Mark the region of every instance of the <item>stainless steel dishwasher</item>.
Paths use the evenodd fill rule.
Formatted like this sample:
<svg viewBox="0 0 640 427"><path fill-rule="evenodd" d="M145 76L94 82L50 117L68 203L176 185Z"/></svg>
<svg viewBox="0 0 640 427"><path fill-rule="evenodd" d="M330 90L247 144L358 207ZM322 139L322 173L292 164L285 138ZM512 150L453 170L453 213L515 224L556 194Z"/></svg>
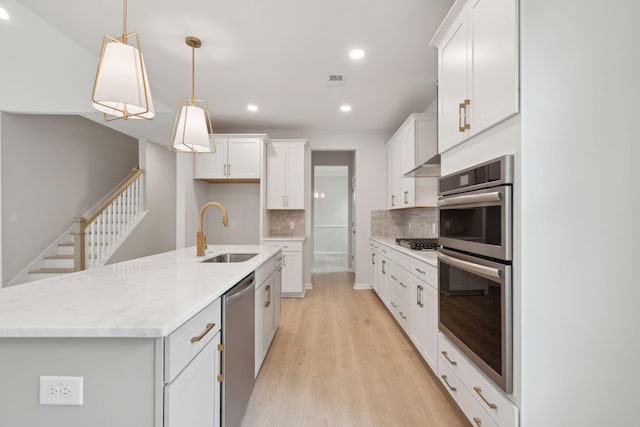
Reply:
<svg viewBox="0 0 640 427"><path fill-rule="evenodd" d="M255 383L254 374L255 358L255 276L252 272L226 293L223 297L223 313L222 336L224 352L224 366L222 388L222 427L240 427Z"/></svg>

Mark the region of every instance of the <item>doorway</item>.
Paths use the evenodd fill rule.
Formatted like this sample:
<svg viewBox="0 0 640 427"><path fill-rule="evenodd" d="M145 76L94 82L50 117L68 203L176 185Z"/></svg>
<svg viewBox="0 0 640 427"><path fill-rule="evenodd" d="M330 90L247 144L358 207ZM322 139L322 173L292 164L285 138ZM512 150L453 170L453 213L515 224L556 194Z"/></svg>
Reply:
<svg viewBox="0 0 640 427"><path fill-rule="evenodd" d="M312 273L323 273L353 271L353 249L355 245L355 230L353 194L353 180L354 174L353 167L354 151L312 151L312 213L311 217L312 225Z"/></svg>

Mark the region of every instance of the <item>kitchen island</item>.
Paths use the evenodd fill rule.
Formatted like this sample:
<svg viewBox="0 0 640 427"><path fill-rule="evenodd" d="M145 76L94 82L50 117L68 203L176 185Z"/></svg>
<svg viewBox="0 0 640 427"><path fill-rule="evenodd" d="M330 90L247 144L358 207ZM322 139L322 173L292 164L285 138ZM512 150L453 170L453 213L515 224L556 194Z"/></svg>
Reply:
<svg viewBox="0 0 640 427"><path fill-rule="evenodd" d="M281 248L276 245L210 245L204 257L196 257L194 248L183 249L0 290L0 374L3 386L0 390L0 425L10 427L49 425L85 426L159 426L199 425L200 416L210 417L219 425L219 387L212 387L220 372L220 297L242 279L274 258ZM83 377L82 405L72 406L40 405L40 380L42 376ZM201 263L221 252L258 253L254 258L238 263ZM54 396L61 403L68 403L65 398ZM50 394L62 392L55 389Z"/></svg>

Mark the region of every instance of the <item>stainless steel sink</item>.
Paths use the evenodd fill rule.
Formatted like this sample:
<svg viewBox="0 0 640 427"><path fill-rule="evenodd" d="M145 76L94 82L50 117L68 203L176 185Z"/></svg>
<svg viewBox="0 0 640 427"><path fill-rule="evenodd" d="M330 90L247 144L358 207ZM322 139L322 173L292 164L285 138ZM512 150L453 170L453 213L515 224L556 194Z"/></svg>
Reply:
<svg viewBox="0 0 640 427"><path fill-rule="evenodd" d="M230 263L243 262L255 257L258 253L223 253L213 257L202 260L201 262L206 263Z"/></svg>

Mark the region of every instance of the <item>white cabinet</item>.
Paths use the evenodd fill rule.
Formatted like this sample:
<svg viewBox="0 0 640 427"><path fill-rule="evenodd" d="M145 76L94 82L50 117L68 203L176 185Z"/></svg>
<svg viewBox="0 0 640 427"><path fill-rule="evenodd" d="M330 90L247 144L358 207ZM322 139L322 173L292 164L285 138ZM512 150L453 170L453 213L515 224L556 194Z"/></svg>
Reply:
<svg viewBox="0 0 640 427"><path fill-rule="evenodd" d="M464 140L494 125L517 112L519 108L518 21L517 0L457 0L430 44L439 48L438 65L438 137L439 151L444 152Z"/></svg>
<svg viewBox="0 0 640 427"><path fill-rule="evenodd" d="M305 140L283 142L274 140L267 145L267 170L266 174L267 184L266 188L267 198L267 209L305 209L305 166L307 154L307 146Z"/></svg>
<svg viewBox="0 0 640 427"><path fill-rule="evenodd" d="M195 154L195 169L194 178L201 179L220 181L225 180L259 180L261 171L261 159L262 145L265 139L265 136L248 137L222 135L214 135L214 139L216 144L216 153L209 154L205 153Z"/></svg>
<svg viewBox="0 0 640 427"><path fill-rule="evenodd" d="M407 208L436 206L437 198L437 177L422 177L418 178L404 177L405 173L409 172L433 156L437 154L436 127L435 118L425 114L412 114L394 134L387 143L387 150L388 194L387 203L388 209L402 209Z"/></svg>
<svg viewBox="0 0 640 427"><path fill-rule="evenodd" d="M220 371L220 360L219 345L221 341L221 300L216 300L167 337L164 341L165 362L164 367L164 427L178 427L187 425L197 427L220 426L220 408L221 390L218 375Z"/></svg>
<svg viewBox="0 0 640 427"><path fill-rule="evenodd" d="M437 350L438 316L437 273L436 268L423 262L412 259L411 264L410 293L412 297L410 309L410 339L434 372L437 372ZM432 281L428 281L424 276L428 276Z"/></svg>
<svg viewBox="0 0 640 427"><path fill-rule="evenodd" d="M176 378L172 383L166 385L164 391L164 427L180 427L184 426L205 427L220 426L220 384L216 378L219 371L219 359L218 346L220 342L220 333L218 332L213 338Z"/></svg>
<svg viewBox="0 0 640 427"><path fill-rule="evenodd" d="M262 242L270 244L277 244L282 246L281 273L281 284L280 291L282 297L304 297L305 286L303 278L303 249L304 241L300 239L272 238L265 238ZM274 314L279 323L279 314L280 308L278 307L278 314Z"/></svg>
<svg viewBox="0 0 640 427"><path fill-rule="evenodd" d="M257 377L276 332L279 325L280 315L280 286L282 253L278 253L257 269L255 273L256 280L255 297L255 370L254 374Z"/></svg>

